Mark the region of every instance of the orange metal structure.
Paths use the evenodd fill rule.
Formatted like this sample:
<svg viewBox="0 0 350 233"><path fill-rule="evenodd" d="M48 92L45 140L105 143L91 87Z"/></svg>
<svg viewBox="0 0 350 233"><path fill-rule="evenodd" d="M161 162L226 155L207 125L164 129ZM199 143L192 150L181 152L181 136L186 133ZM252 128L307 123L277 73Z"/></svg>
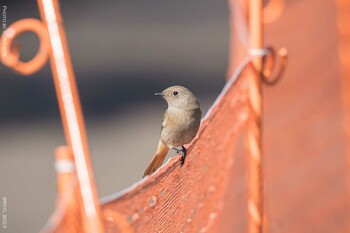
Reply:
<svg viewBox="0 0 350 233"><path fill-rule="evenodd" d="M36 19L22 19L12 24L5 32L6 36L6 40L3 41L3 47L8 48L6 51L6 56L2 56L1 60L3 64L11 68L17 72L24 75L29 75L34 73L40 69L44 66L48 59L50 50L49 45L49 40L46 28L44 27L43 23ZM23 62L19 60L19 54L18 47L14 44L14 40L17 36L26 31L31 31L37 35L39 39L40 45L38 53L31 60L27 62Z"/></svg>
<svg viewBox="0 0 350 233"><path fill-rule="evenodd" d="M275 84L285 69L287 53L285 49L280 49L276 57L273 49L264 49L263 36L263 21L268 22L275 20L288 5L282 0L271 1L263 10L263 0L239 1L229 0L231 12L241 9L242 14L231 15L231 32L235 30L236 22L247 21L249 45L244 45L244 40L232 37L230 47L229 81L203 121L198 135L188 148L188 157L184 166L180 167L180 157L173 158L157 172L124 191L98 201L93 178L83 120L57 0L38 0L43 23L36 20L21 20L9 27L7 45L10 49L14 38L23 31L32 30L39 36L41 43L38 55L26 64L18 61L18 51L14 48L8 51L9 56L1 58L4 64L23 74L29 74L38 70L50 56L61 114L68 145L60 148L56 152L58 179L58 195L57 208L42 232L141 232L330 232L335 229L345 233L350 227L347 220L350 214L340 208L348 203L348 194L342 190L343 184L335 185L328 195L313 203L314 198L326 189L321 184L308 176L297 183L295 176L302 176L304 171L313 168L315 176L325 182L332 182L347 173L340 165L344 160L335 144L342 141L342 135L336 127L323 128L329 118L336 118L340 104L337 98L338 86L332 85L333 77L319 68L312 76L309 71L301 72L310 59L322 61L322 56L316 55L292 64L292 71L285 84L273 94L267 91L265 98L269 105L265 106L262 97L262 84ZM339 53L343 76L348 74L348 35L346 14L349 4L342 0L336 0L338 13L337 23L341 41ZM324 102L319 93L313 94L293 90L286 94L286 86L321 90L325 87L333 89ZM311 42L302 47L291 38L288 45L295 51L303 50L306 56L315 52ZM311 2L320 16L326 16L331 1ZM275 37L266 39L273 44L285 43L277 27L267 30ZM320 127L324 134L334 135L331 140L322 142L329 147L313 145L316 140L324 140L318 136ZM345 109L349 109L347 89L349 83L343 78L343 101ZM298 140L301 131L316 132L316 138ZM295 15L297 11L308 17L302 6L293 5L287 15ZM296 209L309 203L313 204L306 213L298 213ZM271 222L279 221L285 224L283 230L275 229ZM282 107L289 117L286 121L278 120ZM243 148L247 151L248 173L244 168ZM305 158L299 148L306 147L311 155ZM331 38L330 42L321 49L329 51L335 38ZM271 118L262 119L263 105ZM276 133L282 127L286 138L280 140L281 134ZM322 220L330 218L329 228L324 226ZM267 147L269 151L269 159L262 156ZM274 63L280 64L280 69L274 72ZM240 67L236 63L248 55ZM264 18L263 13L270 12L276 13ZM328 151L336 151L340 156L336 157ZM322 170L324 163L333 167ZM315 114L311 115L304 109L311 109ZM314 35L323 35L319 31L313 30ZM285 188L293 183L293 191ZM266 131L261 129L263 124L268 126ZM277 203L267 209L269 202ZM302 84L295 84L300 76ZM262 193L268 191L269 199ZM263 136L267 135L266 140L262 143ZM316 100L311 103L310 96ZM297 119L296 114L304 120ZM291 174L288 181L287 172ZM270 181L263 185L264 180Z"/></svg>
<svg viewBox="0 0 350 233"><path fill-rule="evenodd" d="M68 147L72 150L75 160L77 174L84 211L84 225L89 232L103 232L100 209L98 202L97 192L93 178L93 174L84 124L84 122L73 70L70 59L66 38L62 24L62 21L57 0L38 0L39 10L45 26L48 32L50 40L50 58L56 92L61 114L64 129Z"/></svg>
<svg viewBox="0 0 350 233"><path fill-rule="evenodd" d="M262 151L262 90L262 56L254 59L253 62L257 75L256 75L249 79L250 81L248 93L248 104L250 107L250 119L248 125L247 136L248 164L248 178L249 182L248 203L249 224L248 231L250 233L262 233L263 229L263 170L262 166L263 162ZM251 50L260 51L263 49L263 0L249 0L249 44Z"/></svg>
<svg viewBox="0 0 350 233"><path fill-rule="evenodd" d="M81 196L82 206L82 219L85 232L91 232L98 233L103 231L101 212L94 181L84 123L73 70L71 63L65 34L57 0L38 0L38 4L42 20L42 22L34 19L25 19L17 22L10 26L6 31L6 45L7 49L6 56L2 56L2 62L16 71L22 74L30 74L41 68L46 62L48 55L50 58L52 72L64 130L68 149L72 151L76 167L76 175L78 179L79 193L78 200ZM26 63L20 62L18 49L13 50L12 45L13 41L17 36L26 31L31 31L38 35L40 42L40 46L38 54L30 61ZM60 188L63 190L70 189L68 188ZM67 183L60 180L59 183Z"/></svg>
<svg viewBox="0 0 350 233"><path fill-rule="evenodd" d="M347 136L347 140L348 142L350 139L350 88L349 90L350 84L349 80L350 72L350 40L349 42L350 34L349 26L350 18L349 20L350 4L348 1L340 0L336 0L337 12L338 12L337 19L337 27L340 39L338 49L339 58L340 64L342 68L341 73L342 77L341 81L342 85L341 84L342 90L342 99L344 106L344 112L346 120L345 123L345 129ZM348 143L347 153L349 154L348 162L350 165L350 147Z"/></svg>

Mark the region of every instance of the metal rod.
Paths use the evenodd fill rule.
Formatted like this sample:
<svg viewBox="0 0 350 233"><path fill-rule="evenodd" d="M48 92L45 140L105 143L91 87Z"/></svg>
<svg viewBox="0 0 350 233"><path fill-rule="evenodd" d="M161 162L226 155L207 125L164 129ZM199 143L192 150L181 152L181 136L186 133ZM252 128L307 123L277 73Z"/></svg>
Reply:
<svg viewBox="0 0 350 233"><path fill-rule="evenodd" d="M248 187L248 212L249 216L248 229L249 233L263 233L263 192L262 151L262 72L262 57L258 57L252 60L257 75L253 75L250 79L249 91L248 92L249 103L251 111L250 119L248 125L247 139L248 145L248 178L249 182ZM263 0L249 0L249 43L250 49L256 49L258 50L263 48Z"/></svg>
<svg viewBox="0 0 350 233"><path fill-rule="evenodd" d="M50 60L53 73L53 77L57 96L67 144L72 150L75 158L77 174L80 188L85 216L84 224L86 224L85 229L89 230L88 232L98 233L103 232L103 227L101 219L100 207L98 203L98 196L96 190L90 158L83 117L73 70L71 62L65 34L59 9L58 0L38 0L38 4L42 20L47 28L50 40L51 53L50 54Z"/></svg>

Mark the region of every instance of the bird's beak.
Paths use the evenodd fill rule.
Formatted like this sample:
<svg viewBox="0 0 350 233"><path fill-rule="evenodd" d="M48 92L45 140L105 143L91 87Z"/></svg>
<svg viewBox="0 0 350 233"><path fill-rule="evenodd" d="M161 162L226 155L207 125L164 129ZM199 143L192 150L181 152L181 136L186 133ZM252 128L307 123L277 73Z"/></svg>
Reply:
<svg viewBox="0 0 350 233"><path fill-rule="evenodd" d="M162 93L156 93L153 95L157 95L164 96L164 94Z"/></svg>

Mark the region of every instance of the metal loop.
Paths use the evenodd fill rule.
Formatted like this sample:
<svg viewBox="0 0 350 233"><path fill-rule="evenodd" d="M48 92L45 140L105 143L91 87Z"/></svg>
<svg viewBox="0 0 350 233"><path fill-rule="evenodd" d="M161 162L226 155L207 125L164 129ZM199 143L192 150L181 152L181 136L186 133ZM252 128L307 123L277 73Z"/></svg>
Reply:
<svg viewBox="0 0 350 233"><path fill-rule="evenodd" d="M284 73L286 68L287 62L288 52L286 48L279 48L277 56L278 62L276 62L276 55L274 49L271 47L265 48L270 52L264 56L263 57L263 63L262 80L266 85L271 86L275 84L280 80ZM276 63L278 64L278 69L276 70L275 71Z"/></svg>
<svg viewBox="0 0 350 233"><path fill-rule="evenodd" d="M29 75L35 73L45 65L49 57L50 45L47 31L45 27L42 22L36 19L22 19L10 25L4 32L1 43L3 51L2 52L1 60L3 64L11 68L17 72L23 75ZM13 43L16 37L25 32L32 32L38 36L40 45L37 53L30 61L24 62L20 60L20 55L19 48L18 44Z"/></svg>

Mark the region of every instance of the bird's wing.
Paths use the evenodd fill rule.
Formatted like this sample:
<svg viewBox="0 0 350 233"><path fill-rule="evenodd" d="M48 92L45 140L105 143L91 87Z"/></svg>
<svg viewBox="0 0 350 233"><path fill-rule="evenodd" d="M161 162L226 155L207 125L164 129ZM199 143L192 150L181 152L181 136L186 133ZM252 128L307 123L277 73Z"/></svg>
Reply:
<svg viewBox="0 0 350 233"><path fill-rule="evenodd" d="M161 128L161 132L163 129L163 127L164 129L167 123L167 109L164 113L164 115L162 121Z"/></svg>

